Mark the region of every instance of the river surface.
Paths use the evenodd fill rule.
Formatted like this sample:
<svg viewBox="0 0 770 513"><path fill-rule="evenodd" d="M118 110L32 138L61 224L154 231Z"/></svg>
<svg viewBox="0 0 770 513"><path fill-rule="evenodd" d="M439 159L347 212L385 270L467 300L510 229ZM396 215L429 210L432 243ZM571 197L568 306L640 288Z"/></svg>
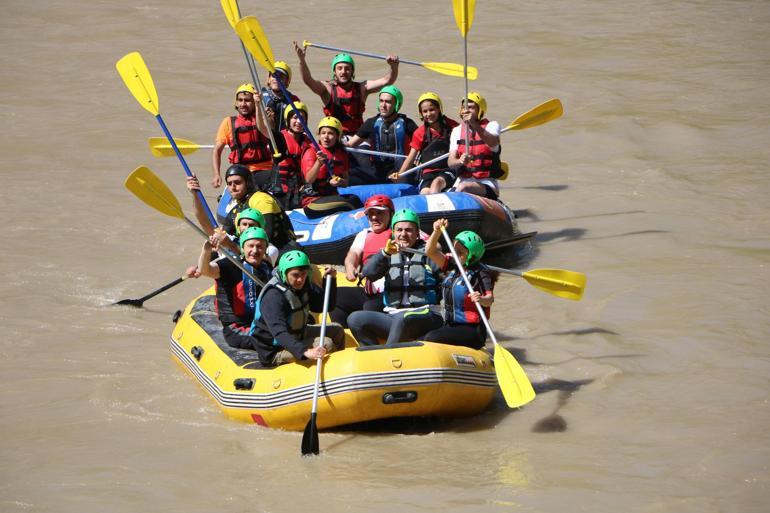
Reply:
<svg viewBox="0 0 770 513"><path fill-rule="evenodd" d="M300 434L231 422L169 356L170 316L208 284L189 281L148 302L143 310L107 306L117 299L141 296L176 278L196 258L201 241L186 225L144 206L122 187L123 180L137 165L148 164L189 205L181 168L175 159L154 159L145 138L161 134L156 122L128 93L113 64L128 51L140 50L152 73L164 118L174 135L210 145L220 119L230 114L234 89L249 78L241 50L216 1L114 2L3 0L0 24L0 133L1 213L7 237L1 250L0 371L0 512L135 512L139 511L380 512L765 512L770 501L769 271L770 5L767 1L478 1L468 41L469 59L481 75L471 86L487 96L490 117L505 124L546 99L558 96L566 107L562 120L504 135L503 157L512 165L502 198L522 215L521 230L539 232L534 266L584 271L589 282L582 302L560 300L511 277L499 282L492 321L503 345L519 358L540 395L521 410L508 410L500 396L484 414L468 420L391 424L378 432L340 430L321 434L321 457L300 458ZM448 2L317 1L265 3L243 0L241 10L259 17L276 54L295 68L293 90L311 105L311 125L320 118L320 103L300 81L292 38L417 60L463 62L463 44ZM406 95L404 111L414 118L416 97L425 90L437 91L452 110L463 95L463 81L402 64L398 84ZM311 48L308 59L315 77L326 78L332 53ZM357 78L377 78L387 70L384 62L358 58ZM209 153L199 151L187 158L195 173L210 177ZM218 193L207 185L205 193L212 202Z"/></svg>

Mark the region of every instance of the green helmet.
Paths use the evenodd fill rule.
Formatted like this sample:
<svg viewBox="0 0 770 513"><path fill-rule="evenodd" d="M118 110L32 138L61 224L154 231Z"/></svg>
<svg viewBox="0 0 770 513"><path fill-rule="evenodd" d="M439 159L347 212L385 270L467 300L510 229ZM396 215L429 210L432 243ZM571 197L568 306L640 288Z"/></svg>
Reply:
<svg viewBox="0 0 770 513"><path fill-rule="evenodd" d="M302 267L310 268L310 261L308 257L304 252L297 250L292 250L282 255L279 260L278 265L278 269L281 280L285 282L286 280L286 273L292 269Z"/></svg>
<svg viewBox="0 0 770 513"><path fill-rule="evenodd" d="M235 227L236 235L240 235L240 229L239 224L241 219L250 219L256 222L259 227L264 229L265 225L265 218L261 212L253 208L249 207L238 213L235 219Z"/></svg>
<svg viewBox="0 0 770 513"><path fill-rule="evenodd" d="M381 89L380 94L385 93L392 95L395 99L395 111L398 112L403 102L403 95L400 90L396 87L392 85L387 85Z"/></svg>
<svg viewBox="0 0 770 513"><path fill-rule="evenodd" d="M478 234L472 231L467 230L456 234L455 241L459 242L469 251L466 260L465 265L470 265L475 263L483 257L485 250L484 242Z"/></svg>
<svg viewBox="0 0 770 513"><path fill-rule="evenodd" d="M402 209L395 212L392 217L391 224L391 230L399 222L407 221L416 224L419 230L419 218L417 214L412 210L408 209Z"/></svg>
<svg viewBox="0 0 770 513"><path fill-rule="evenodd" d="M245 242L252 239L261 239L268 243L269 239L264 229L260 227L249 227L240 235L239 239L239 243L242 251Z"/></svg>
<svg viewBox="0 0 770 513"><path fill-rule="evenodd" d="M355 72L355 64L353 58L349 54L343 53L338 53L333 59L331 64L332 74L332 79L334 79L334 75L335 69L337 64L342 63L346 63L350 64L353 69L353 77Z"/></svg>

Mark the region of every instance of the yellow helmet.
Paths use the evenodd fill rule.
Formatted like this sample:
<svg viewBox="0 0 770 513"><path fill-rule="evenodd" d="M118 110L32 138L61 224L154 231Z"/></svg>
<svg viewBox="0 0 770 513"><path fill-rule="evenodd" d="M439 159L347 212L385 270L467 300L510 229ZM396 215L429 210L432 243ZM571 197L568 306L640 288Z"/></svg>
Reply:
<svg viewBox="0 0 770 513"><path fill-rule="evenodd" d="M257 90L255 86L253 84L249 83L245 83L241 85L240 85L236 91L236 95L235 93L236 99L239 93L245 92L252 93L250 94L255 95L257 94Z"/></svg>
<svg viewBox="0 0 770 513"><path fill-rule="evenodd" d="M324 127L331 128L335 129L341 137L343 131L341 122L336 118L331 116L327 116L322 118L319 123L317 127L317 131L320 132L320 129Z"/></svg>
<svg viewBox="0 0 770 513"><path fill-rule="evenodd" d="M479 119L484 119L487 108L487 103L485 99L477 92L468 92L468 100L478 105L479 109L478 115Z"/></svg>
<svg viewBox="0 0 770 513"><path fill-rule="evenodd" d="M297 110L302 111L304 115L305 121L307 121L308 115L308 110L307 105L300 101L296 101L294 104ZM291 105L286 105L284 109L284 119L287 124L289 123L289 120L293 114L293 110Z"/></svg>
<svg viewBox="0 0 770 513"><path fill-rule="evenodd" d="M421 120L423 117L420 108L421 103L426 100L430 100L437 103L440 113L443 113L443 106L442 102L440 98L437 93L431 92L425 92L419 97L417 102L418 114Z"/></svg>
<svg viewBox="0 0 770 513"><path fill-rule="evenodd" d="M277 61L273 63L273 67L285 73L288 78L285 85L288 85L289 82L291 82L292 75L292 71L290 67L286 62L282 61Z"/></svg>

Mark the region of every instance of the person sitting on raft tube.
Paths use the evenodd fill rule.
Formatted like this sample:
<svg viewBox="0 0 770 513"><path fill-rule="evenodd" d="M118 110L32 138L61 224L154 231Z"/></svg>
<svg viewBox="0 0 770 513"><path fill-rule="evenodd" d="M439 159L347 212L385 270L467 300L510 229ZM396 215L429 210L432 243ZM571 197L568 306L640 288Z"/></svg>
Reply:
<svg viewBox="0 0 770 513"><path fill-rule="evenodd" d="M417 129L415 122L404 114L399 113L403 100L403 95L399 89L392 85L386 85L379 93L379 114L366 120L354 136L345 143L349 147L356 147L364 142L368 142L370 147L376 151L406 156L413 134ZM361 185L383 183L387 183L389 175L399 168L403 159L398 159L376 156L370 158L366 155L353 153L354 160L363 162L361 166L351 169L350 176L351 185ZM373 167L374 173L369 170Z"/></svg>
<svg viewBox="0 0 770 513"><path fill-rule="evenodd" d="M283 61L276 61L273 65L277 73L268 73L265 84L267 85L261 88L261 95L264 106L276 114L277 120L276 132L287 128L288 123L282 115L288 105L276 77L277 74L288 91L292 76L292 71L289 65ZM289 90L289 94L295 104L301 100Z"/></svg>
<svg viewBox="0 0 770 513"><path fill-rule="evenodd" d="M320 325L308 325L310 309L319 312L323 311L324 290L309 280L310 262L304 251L292 250L281 256L277 270L261 292L259 299L259 312L254 321L254 333L255 347L262 365L272 366L301 360L322 358L326 353L336 349L343 349L345 336L342 326L334 323L327 324L325 341L320 342ZM336 293L336 282L332 278L329 303L330 310L334 306ZM336 270L332 267L328 267L323 275L336 276Z"/></svg>
<svg viewBox="0 0 770 513"><path fill-rule="evenodd" d="M246 166L239 164L232 164L225 173L225 182L231 197L227 210L227 216L224 221L222 227L227 234L234 235L236 230L236 217L240 212L249 207L249 202L255 191L250 170ZM197 192L201 190L198 177L194 175L187 178L187 187L193 197L193 204L196 217L202 227L210 236L213 232L213 228L200 201Z"/></svg>
<svg viewBox="0 0 770 513"><path fill-rule="evenodd" d="M370 257L382 251L391 236L390 222L395 209L392 201L387 195L372 195L364 204L364 212L369 222L369 226L357 234L345 258L344 264L347 281L355 282L359 276L359 270L362 265L367 263ZM363 309L365 304L382 292L383 280L375 282L366 279L363 286L338 288L336 306L330 314L332 320L346 327L348 317L351 313Z"/></svg>
<svg viewBox="0 0 770 513"><path fill-rule="evenodd" d="M250 334L254 317L258 307L257 300L262 289L261 285L255 282L229 260L222 260L216 263L211 262L212 251L219 250L220 239L213 235L203 246L198 263L198 268L203 276L207 276L216 280L216 299L215 306L219 319L223 326L224 338L230 346L238 348L254 349L255 341ZM264 259L268 243L267 233L261 228L252 227L246 229L241 235L239 239L244 266L264 283L270 279L271 267Z"/></svg>
<svg viewBox="0 0 770 513"><path fill-rule="evenodd" d="M401 165L399 171L390 176L393 181L398 180L398 176L414 166L418 153L420 162L427 162L448 153L451 139L450 135L453 129L458 126L457 122L444 115L442 102L439 96L433 92L426 92L419 97L417 104L419 117L423 122L414 133L411 140L409 153ZM451 187L457 178L455 173L448 165L448 160L444 159L420 171L420 178L418 186L420 194L440 193Z"/></svg>
<svg viewBox="0 0 770 513"><path fill-rule="evenodd" d="M477 233L467 230L457 234L453 240L454 249L464 266L473 290L469 291L466 286L461 274L457 269L451 254L442 253L438 244L439 237L431 237L426 246L426 253L436 265L448 270L441 284L444 326L427 332L421 336L422 340L481 349L486 344L487 332L474 303L481 304L487 317L490 315L490 307L494 301L493 290L498 275L480 262L485 252L484 242ZM446 228L449 222L445 219L440 219L434 222L434 234L439 233L442 227Z"/></svg>
<svg viewBox="0 0 770 513"><path fill-rule="evenodd" d="M455 184L455 191L474 194L496 200L500 194L497 180L503 173L500 161L500 126L498 122L486 120L485 116L487 109L487 102L478 92L470 92L466 106L464 99L460 113L463 121L460 126L454 128L451 135L450 153L448 163L450 167L458 169L458 178ZM466 148L466 132L468 135L470 148Z"/></svg>
<svg viewBox="0 0 770 513"><path fill-rule="evenodd" d="M342 123L344 135L353 136L362 125L366 99L369 94L377 92L385 86L395 83L398 75L398 57L394 55L388 55L386 61L391 68L382 78L360 82L354 81L355 75L355 64L353 59L350 55L343 53L337 54L333 59L331 64L332 74L332 81L322 81L314 79L306 62L306 48L299 45L294 40L294 45L300 64L300 68L304 83L316 94L320 97L323 103L325 115L338 118Z"/></svg>
<svg viewBox="0 0 770 513"><path fill-rule="evenodd" d="M403 209L394 213L392 221L392 239L388 240L384 249L371 257L362 269L362 274L368 279L374 281L384 277L385 281L382 296L385 312L357 311L348 316L348 324L356 340L362 345L374 345L385 339L388 346L403 341L412 340L417 336L442 326L443 320L440 314L438 290L440 267L426 256L402 252L401 248L421 249L425 243L419 239L419 218L413 210ZM438 237L435 233L430 237Z"/></svg>
<svg viewBox="0 0 770 513"><path fill-rule="evenodd" d="M344 187L348 185L348 174L349 162L347 153L341 141L342 129L340 121L333 117L328 116L321 119L318 125L317 137L320 151L311 146L307 147L302 156L301 167L305 184L303 191L301 203L303 207L322 197L336 195L338 187ZM331 171L328 167L331 162Z"/></svg>
<svg viewBox="0 0 770 513"><path fill-rule="evenodd" d="M224 118L218 129L212 154L213 177L211 183L213 187L218 188L221 184L221 155L225 146L229 146L230 152L228 159L231 164L243 164L253 173L272 169L272 158L273 152L271 148L267 130L272 130L275 123L275 113L270 109L266 110L270 126L266 126L260 116L256 116L256 102L259 98L254 84L247 83L240 86L236 91L235 108L238 115ZM269 179L269 173L261 173L254 177L255 185L259 186ZM275 138L277 144L283 138L279 136ZM284 148L277 148L277 152L282 152Z"/></svg>
<svg viewBox="0 0 770 513"><path fill-rule="evenodd" d="M300 192L304 182L301 170L301 157L309 145L301 122L292 109L291 105L287 105L284 110L285 128L281 130L286 147L282 160L274 164L272 186L270 191L281 203L283 209L293 209L298 207L300 202ZM308 117L308 107L301 102L296 102L295 106L306 121Z"/></svg>

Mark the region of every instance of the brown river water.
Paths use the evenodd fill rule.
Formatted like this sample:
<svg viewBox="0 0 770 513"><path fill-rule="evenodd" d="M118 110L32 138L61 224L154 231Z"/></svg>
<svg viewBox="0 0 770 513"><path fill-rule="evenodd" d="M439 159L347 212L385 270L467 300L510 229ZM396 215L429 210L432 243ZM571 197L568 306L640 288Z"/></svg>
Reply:
<svg viewBox="0 0 770 513"><path fill-rule="evenodd" d="M1 251L0 512L258 511L263 512L413 511L640 512L765 512L770 498L768 267L770 256L767 167L770 155L770 3L763 1L515 2L479 0L468 39L469 59L481 75L472 86L488 97L490 117L505 124L546 99L558 96L566 107L564 117L547 125L504 135L503 157L512 164L502 199L523 214L522 231L539 230L536 256L528 265L586 272L589 284L582 302L560 300L511 277L499 282L492 323L503 345L518 356L540 395L521 410L508 410L500 396L478 417L454 421L393 423L376 430L338 430L320 435L321 456L300 458L300 434L231 422L169 356L170 316L208 284L189 281L146 303L144 310L107 306L117 299L141 296L176 278L196 257L201 241L189 228L144 206L121 186L137 165L150 165L190 207L178 161L151 157L145 138L161 134L156 121L133 100L114 69L115 60L139 49L152 72L164 118L174 135L210 145L219 121L229 113L234 89L248 78L243 55L217 1L119 2L3 0L0 27L1 214L8 238ZM314 1L269 3L243 0L241 10L259 17L276 54L295 67L294 91L311 104L311 123L319 120L320 104L300 81L291 39L301 39L421 61L463 61L462 41L449 2ZM405 112L416 118L415 100L422 91L435 90L453 107L463 95L463 81L402 64L398 84L406 94ZM326 77L332 53L311 48L308 60L316 77ZM382 61L358 58L358 78L376 78L387 69ZM209 178L209 155L202 151L187 158L194 171ZM414 8L431 5L426 15Z"/></svg>

